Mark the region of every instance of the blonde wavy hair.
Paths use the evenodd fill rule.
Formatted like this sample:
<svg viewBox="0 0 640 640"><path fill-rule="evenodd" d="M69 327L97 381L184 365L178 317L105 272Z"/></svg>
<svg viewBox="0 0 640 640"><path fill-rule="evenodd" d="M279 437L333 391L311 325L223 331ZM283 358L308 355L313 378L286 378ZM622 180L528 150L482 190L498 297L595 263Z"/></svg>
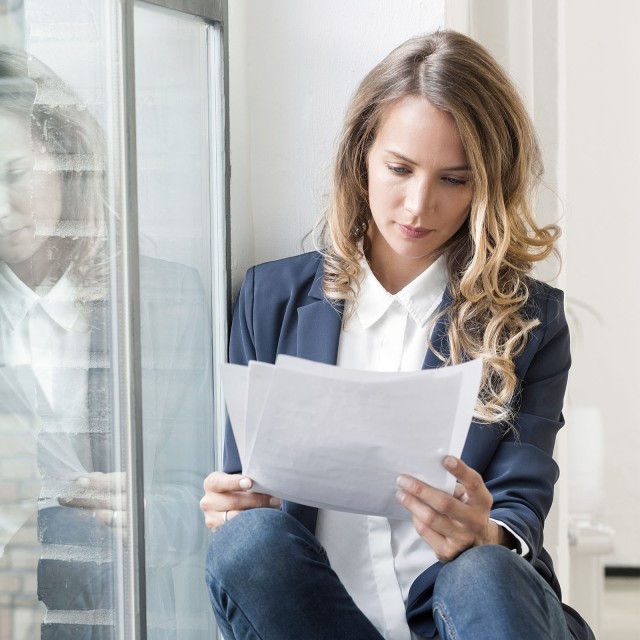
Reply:
<svg viewBox="0 0 640 640"><path fill-rule="evenodd" d="M534 128L520 96L506 73L485 49L469 37L450 31L440 31L412 38L394 50L365 77L350 103L337 152L329 203L320 224L319 242L325 259L324 294L331 302L354 302L358 293L363 252L371 217L368 201L367 156L382 118L390 106L405 96L422 96L454 118L471 168L474 191L468 221L433 257L446 253L451 302L437 317L447 316L449 353L438 353L443 365L456 364L471 358L484 357L483 379L474 417L482 422L512 422L512 402L519 389L513 360L524 349L530 332L540 321L527 316L525 307L529 298L530 272L535 264L551 255L560 229L554 225L539 227L534 220L532 201L543 172L541 156Z"/></svg>
<svg viewBox="0 0 640 640"><path fill-rule="evenodd" d="M66 240L65 249L51 256L51 263L63 271L68 268L69 278L77 286L79 305L105 297L108 284L108 266L106 254L108 209L105 202L104 146L101 128L91 113L74 92L45 64L23 51L0 46L0 108L23 118L31 133L32 145L36 152L45 152L53 158L61 189L61 218L51 233L53 237Z"/></svg>

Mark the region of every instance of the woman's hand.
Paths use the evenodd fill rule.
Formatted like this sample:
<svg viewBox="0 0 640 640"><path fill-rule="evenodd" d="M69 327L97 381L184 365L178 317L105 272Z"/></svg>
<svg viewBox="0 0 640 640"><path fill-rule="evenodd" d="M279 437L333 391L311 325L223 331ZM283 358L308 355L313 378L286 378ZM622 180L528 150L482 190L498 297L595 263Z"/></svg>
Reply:
<svg viewBox="0 0 640 640"><path fill-rule="evenodd" d="M126 510L126 476L124 472L113 472L109 473L95 472L90 472L76 478L74 482L75 486L72 496L59 497L58 501L61 505L65 506L91 510L93 517L112 527L126 542L127 532L128 514Z"/></svg>
<svg viewBox="0 0 640 640"><path fill-rule="evenodd" d="M397 495L399 501L411 512L413 522L417 532L433 549L439 561L446 562L453 560L468 548L486 544L502 544L510 547L511 535L488 518L493 501L492 495L486 487L480 474L458 459L448 455L444 461L444 466L458 481L452 496L445 492L434 488L409 475L400 475L397 481L399 488Z"/></svg>
<svg viewBox="0 0 640 640"><path fill-rule="evenodd" d="M265 494L251 492L252 480L245 476L220 472L213 472L204 480L204 487L205 493L200 502L200 508L204 513L206 526L213 531L217 530L222 524L242 511L255 508L268 507L281 509L281 499Z"/></svg>

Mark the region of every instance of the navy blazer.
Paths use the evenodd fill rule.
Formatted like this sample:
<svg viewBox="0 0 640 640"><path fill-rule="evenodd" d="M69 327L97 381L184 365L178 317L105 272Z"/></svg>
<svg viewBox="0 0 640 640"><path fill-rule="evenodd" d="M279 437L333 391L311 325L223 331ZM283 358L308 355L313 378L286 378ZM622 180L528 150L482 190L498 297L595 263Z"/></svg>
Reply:
<svg viewBox="0 0 640 640"><path fill-rule="evenodd" d="M533 279L529 282L531 294L526 310L527 317L540 319L540 323L532 332L525 348L515 361L515 369L520 385L516 400L516 430L506 430L505 425L484 425L473 422L461 456L463 460L481 474L494 499L491 517L506 524L526 542L531 550L528 559L561 598L560 589L550 557L543 547L544 520L551 506L558 468L552 456L556 434L564 423L561 412L570 364L569 333L563 310L563 293ZM341 328L341 309L326 300L322 292L323 260L320 254L313 252L260 265L248 271L234 310L229 353L230 362L245 365L251 360L273 363L278 354L286 354L335 365ZM429 639L437 633L432 613L432 597L435 580L442 565L438 562L419 575L410 588L406 613L409 626L415 632ZM314 533L318 509L285 501L283 508ZM242 471L231 428L227 425L223 469L230 474ZM575 611L563 604L569 627L577 639L588 640L594 637L586 624ZM446 316L435 325L432 335L433 346L443 354L448 352ZM442 366L435 353L428 349L422 368ZM451 296L445 291L441 308L448 304Z"/></svg>

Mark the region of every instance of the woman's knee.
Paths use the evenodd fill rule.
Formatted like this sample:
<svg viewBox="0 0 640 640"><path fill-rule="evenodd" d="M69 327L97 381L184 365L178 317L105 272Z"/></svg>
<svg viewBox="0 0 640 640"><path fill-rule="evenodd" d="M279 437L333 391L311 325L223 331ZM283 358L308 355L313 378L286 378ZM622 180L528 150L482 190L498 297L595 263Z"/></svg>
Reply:
<svg viewBox="0 0 640 640"><path fill-rule="evenodd" d="M239 514L220 527L211 537L207 559L207 578L215 576L216 581L222 584L251 576L252 581L259 580L261 573L267 577L282 569L283 562L289 564L297 555L311 553L326 558L324 551L313 535L309 532L296 520L288 514L272 509L252 509Z"/></svg>
<svg viewBox="0 0 640 640"><path fill-rule="evenodd" d="M278 537L281 526L281 513L270 509L252 509L239 514L224 524L212 534L207 557L207 571L217 576L223 576L227 570L231 568L236 572L241 572L244 564L254 565L256 559L264 556L266 551L272 544L274 536Z"/></svg>
<svg viewBox="0 0 640 640"><path fill-rule="evenodd" d="M529 569L523 559L507 548L499 545L486 545L470 548L454 560L444 565L436 581L435 590L436 594L445 595L449 592L459 594L465 591L482 591L488 588L494 590L502 585L508 589L513 575Z"/></svg>
<svg viewBox="0 0 640 640"><path fill-rule="evenodd" d="M487 545L469 549L453 561L443 566L434 585L433 606L434 616L439 629L455 629L460 637L477 637L562 638L569 637L560 601L552 589L527 561L509 549L496 545ZM442 630L443 637L453 637Z"/></svg>

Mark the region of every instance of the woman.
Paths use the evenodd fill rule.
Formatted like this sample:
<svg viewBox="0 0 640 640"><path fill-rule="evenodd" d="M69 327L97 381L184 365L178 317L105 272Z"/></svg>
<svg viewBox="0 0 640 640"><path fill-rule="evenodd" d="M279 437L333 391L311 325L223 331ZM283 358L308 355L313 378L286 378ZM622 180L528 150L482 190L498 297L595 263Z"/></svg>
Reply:
<svg viewBox="0 0 640 640"><path fill-rule="evenodd" d="M460 460L447 455L442 464L459 480L452 497L404 474L398 478L398 499L412 513L410 523L313 509L249 491L252 481L242 475L231 431L227 432L225 471L208 476L201 505L212 535L206 576L214 610L225 638L433 638L438 632L442 638L591 638L591 631L577 614L562 604L551 561L542 544L544 519L550 508L557 468L552 456L555 434L562 425L561 407L570 363L568 330L562 307L562 293L530 277L531 268L551 253L559 229L535 225L531 199L542 169L536 137L524 105L503 70L483 48L469 38L449 31L408 40L366 75L350 105L337 154L332 195L322 226L323 250L250 269L235 308L230 347L230 361L245 364L251 359L272 362L280 352L351 367L403 371L453 364L472 358L484 357L484 372L473 423Z"/></svg>

